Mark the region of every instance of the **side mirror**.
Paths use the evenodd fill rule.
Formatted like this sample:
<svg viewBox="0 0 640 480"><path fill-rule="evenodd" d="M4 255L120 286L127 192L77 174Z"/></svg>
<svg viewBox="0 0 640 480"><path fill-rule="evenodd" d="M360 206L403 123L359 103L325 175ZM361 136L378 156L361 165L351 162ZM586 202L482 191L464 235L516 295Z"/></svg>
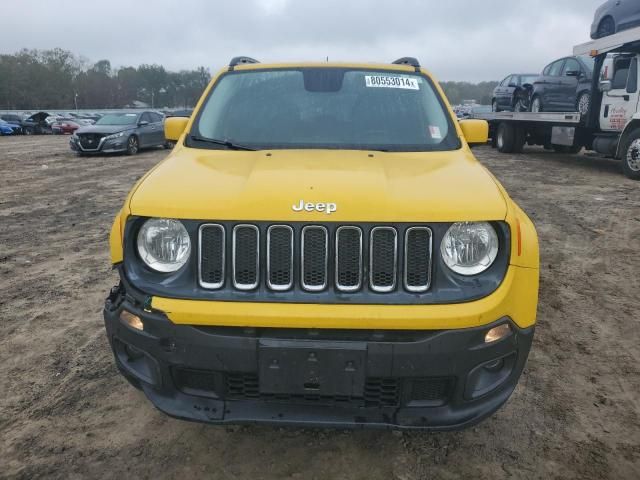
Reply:
<svg viewBox="0 0 640 480"><path fill-rule="evenodd" d="M610 80L601 80L599 84L599 90L602 92L608 92L612 90L612 81Z"/></svg>
<svg viewBox="0 0 640 480"><path fill-rule="evenodd" d="M579 77L581 74L582 73L578 70L577 70L566 71L565 75L569 77Z"/></svg>
<svg viewBox="0 0 640 480"><path fill-rule="evenodd" d="M489 130L488 122L484 120L472 119L466 119L459 122L464 137L469 146L483 145L488 142Z"/></svg>
<svg viewBox="0 0 640 480"><path fill-rule="evenodd" d="M164 128L165 140L177 142L184 132L189 121L189 118L181 117L170 117L165 120L164 124Z"/></svg>
<svg viewBox="0 0 640 480"><path fill-rule="evenodd" d="M149 125L149 122L147 121L140 121L138 124L138 126L144 126Z"/></svg>

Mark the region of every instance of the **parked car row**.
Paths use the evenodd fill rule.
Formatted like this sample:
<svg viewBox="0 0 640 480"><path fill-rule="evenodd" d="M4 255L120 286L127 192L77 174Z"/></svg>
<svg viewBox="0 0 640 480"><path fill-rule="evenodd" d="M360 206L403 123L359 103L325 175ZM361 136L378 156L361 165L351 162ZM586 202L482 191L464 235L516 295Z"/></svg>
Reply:
<svg viewBox="0 0 640 480"><path fill-rule="evenodd" d="M189 117L192 113L192 109L184 109L160 112L154 110L130 112L117 112L102 114L80 114L64 113L50 114L46 112L38 112L28 116L15 113L0 114L0 135L67 134L71 136L69 142L71 149L79 155L88 155L104 153L124 153L132 155L145 148L157 147L172 148L174 143L165 141L164 132L164 119L170 117Z"/></svg>
<svg viewBox="0 0 640 480"><path fill-rule="evenodd" d="M592 97L592 81L594 66L594 61L591 56L565 56L547 65L540 74L509 74L494 90L492 100L492 111L539 112L578 112L584 116L589 110ZM626 29L640 25L640 0L609 0L596 10L590 36L595 39L605 37Z"/></svg>
<svg viewBox="0 0 640 480"><path fill-rule="evenodd" d="M12 132L3 134L23 134L27 135L38 134L63 133L72 133L71 128L74 124L79 126L92 124L102 116L99 114L76 114L72 113L56 114L52 114L42 111L27 116L16 113L6 113L0 115L0 120L11 126ZM5 128L2 132L6 132Z"/></svg>

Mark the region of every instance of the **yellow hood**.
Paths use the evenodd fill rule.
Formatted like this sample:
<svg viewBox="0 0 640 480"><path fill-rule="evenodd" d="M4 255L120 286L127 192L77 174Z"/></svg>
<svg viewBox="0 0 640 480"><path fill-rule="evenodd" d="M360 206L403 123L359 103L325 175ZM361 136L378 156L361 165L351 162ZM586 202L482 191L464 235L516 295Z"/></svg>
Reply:
<svg viewBox="0 0 640 480"><path fill-rule="evenodd" d="M507 211L505 200L495 181L467 149L448 152L385 153L379 152L329 150L290 150L254 151L203 150L179 147L141 182L131 197L130 210L132 215L211 220L325 221L395 222L503 220ZM335 204L337 210L329 215L326 211L294 211L293 207L301 202Z"/></svg>

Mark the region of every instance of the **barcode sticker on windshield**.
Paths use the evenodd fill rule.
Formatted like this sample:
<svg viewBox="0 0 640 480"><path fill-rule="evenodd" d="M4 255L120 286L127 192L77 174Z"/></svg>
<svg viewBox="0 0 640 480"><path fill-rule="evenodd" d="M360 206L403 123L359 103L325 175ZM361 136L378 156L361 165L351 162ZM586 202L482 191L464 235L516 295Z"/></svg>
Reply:
<svg viewBox="0 0 640 480"><path fill-rule="evenodd" d="M366 87L398 88L403 89L419 90L419 85L417 80L418 79L398 76L365 76L365 83Z"/></svg>

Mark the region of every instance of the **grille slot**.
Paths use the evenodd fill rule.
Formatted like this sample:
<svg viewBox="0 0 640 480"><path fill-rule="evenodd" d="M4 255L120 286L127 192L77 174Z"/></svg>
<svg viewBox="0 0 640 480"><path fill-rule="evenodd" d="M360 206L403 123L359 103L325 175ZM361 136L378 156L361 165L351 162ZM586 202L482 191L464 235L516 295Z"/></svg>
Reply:
<svg viewBox="0 0 640 480"><path fill-rule="evenodd" d="M409 397L411 402L415 402L422 405L435 406L442 405L446 403L451 394L454 383L453 378L447 377L426 377L422 378L415 378L410 381L410 392Z"/></svg>
<svg viewBox="0 0 640 480"><path fill-rule="evenodd" d="M294 260L293 256L294 248L294 238L293 229L286 225L274 225L269 227L267 234L267 279L268 285L272 290L281 291L290 289L293 285L293 268Z"/></svg>
<svg viewBox="0 0 640 480"><path fill-rule="evenodd" d="M365 406L394 406L398 405L399 399L399 384L398 379L392 378L368 378L365 384L364 397Z"/></svg>
<svg viewBox="0 0 640 480"><path fill-rule="evenodd" d="M335 280L336 286L339 290L347 292L355 291L361 288L362 282L362 258L363 254L362 233L361 228L347 226L338 228L336 232L336 255Z"/></svg>
<svg viewBox="0 0 640 480"><path fill-rule="evenodd" d="M345 405L364 407L376 407L395 406L399 405L400 381L394 378L367 378L362 396L317 395L311 394L283 394L261 393L259 387L259 377L254 373L225 373L225 399L234 400L257 399L276 402L283 401L301 404L316 404Z"/></svg>
<svg viewBox="0 0 640 480"><path fill-rule="evenodd" d="M258 286L259 274L259 231L257 227L253 225L246 225L242 224L234 227L233 232L233 243L232 247L233 267L233 282L236 289L243 290L250 290L254 289Z"/></svg>
<svg viewBox="0 0 640 480"><path fill-rule="evenodd" d="M326 228L322 226L307 226L302 229L301 242L301 266L302 286L305 290L312 291L323 291L327 286L328 244L328 233Z"/></svg>
<svg viewBox="0 0 640 480"><path fill-rule="evenodd" d="M426 227L414 227L407 229L405 236L404 267L404 276L405 288L411 292L423 292L429 289L431 280L432 234L431 230Z"/></svg>
<svg viewBox="0 0 640 480"><path fill-rule="evenodd" d="M371 230L370 244L369 273L369 277L371 289L377 292L389 292L395 289L396 285L397 269L397 256L398 252L397 231L391 227L377 227Z"/></svg>
<svg viewBox="0 0 640 480"><path fill-rule="evenodd" d="M205 224L200 227L199 232L199 242L200 246L199 253L200 257L199 268L200 283L203 287L211 289L219 289L224 285L225 275L225 231L223 225L213 224Z"/></svg>

